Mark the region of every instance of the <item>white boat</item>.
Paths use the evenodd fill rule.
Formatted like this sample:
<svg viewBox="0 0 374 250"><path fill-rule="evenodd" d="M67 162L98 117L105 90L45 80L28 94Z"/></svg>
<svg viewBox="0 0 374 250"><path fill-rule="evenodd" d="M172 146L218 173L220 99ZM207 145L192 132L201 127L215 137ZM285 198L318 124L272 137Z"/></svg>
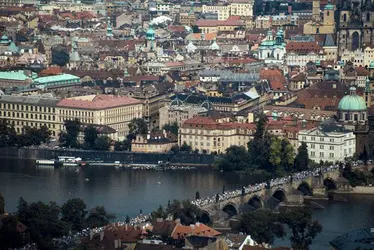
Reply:
<svg viewBox="0 0 374 250"><path fill-rule="evenodd" d="M47 160L44 159L40 160L36 160L36 164L39 165L53 165L55 164L55 160Z"/></svg>
<svg viewBox="0 0 374 250"><path fill-rule="evenodd" d="M62 164L64 166L70 166L72 167L79 166L80 163L82 159L81 158L77 158L68 156L59 156L58 158L58 162Z"/></svg>
<svg viewBox="0 0 374 250"><path fill-rule="evenodd" d="M87 160L87 164L90 166L109 166L120 167L121 165L120 161L109 162L93 161L92 162L88 161Z"/></svg>

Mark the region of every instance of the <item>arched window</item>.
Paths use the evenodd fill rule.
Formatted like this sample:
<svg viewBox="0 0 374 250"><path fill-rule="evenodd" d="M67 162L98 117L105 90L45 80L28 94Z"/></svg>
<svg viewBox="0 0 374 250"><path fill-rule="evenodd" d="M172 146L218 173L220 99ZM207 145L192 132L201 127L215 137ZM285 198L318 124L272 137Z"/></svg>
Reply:
<svg viewBox="0 0 374 250"><path fill-rule="evenodd" d="M343 21L346 22L347 20L347 14L343 14Z"/></svg>
<svg viewBox="0 0 374 250"><path fill-rule="evenodd" d="M330 12L328 10L327 12L327 16L330 16Z"/></svg>
<svg viewBox="0 0 374 250"><path fill-rule="evenodd" d="M370 13L368 13L370 12L366 13L366 21L370 21Z"/></svg>

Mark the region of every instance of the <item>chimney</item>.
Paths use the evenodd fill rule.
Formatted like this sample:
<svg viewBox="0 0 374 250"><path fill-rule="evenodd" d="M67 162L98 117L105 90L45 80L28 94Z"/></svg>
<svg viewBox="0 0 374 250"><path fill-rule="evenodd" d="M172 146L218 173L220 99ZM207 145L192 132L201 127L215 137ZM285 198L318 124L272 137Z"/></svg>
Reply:
<svg viewBox="0 0 374 250"><path fill-rule="evenodd" d="M102 241L104 236L104 231L101 231L100 234L100 241Z"/></svg>

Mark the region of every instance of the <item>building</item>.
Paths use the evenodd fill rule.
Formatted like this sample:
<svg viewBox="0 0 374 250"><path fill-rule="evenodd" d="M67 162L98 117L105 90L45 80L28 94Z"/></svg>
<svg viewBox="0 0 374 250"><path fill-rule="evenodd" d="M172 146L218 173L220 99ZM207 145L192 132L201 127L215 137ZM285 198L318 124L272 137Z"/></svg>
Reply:
<svg viewBox="0 0 374 250"><path fill-rule="evenodd" d="M284 41L284 37L283 30L278 30L278 31L274 40L273 33L270 29L267 34L267 36L260 44L258 48L258 58L264 60L266 64L267 63L274 64L281 64L284 62L284 58L286 54L286 44Z"/></svg>
<svg viewBox="0 0 374 250"><path fill-rule="evenodd" d="M255 27L258 29L267 29L271 28L272 25L271 18L270 16L257 16L255 20Z"/></svg>
<svg viewBox="0 0 374 250"><path fill-rule="evenodd" d="M326 35L325 40L323 44L323 49L325 57L325 60L328 61L337 62L338 58L338 47L335 42L333 37L331 34L327 34L329 35Z"/></svg>
<svg viewBox="0 0 374 250"><path fill-rule="evenodd" d="M60 131L60 128L56 114L56 106L59 101L58 99L44 97L42 96L15 96L3 95L0 99L0 119L6 119L12 123L14 123L15 129L17 133L22 133L25 126L40 128L42 126L46 126L51 132L51 137L57 137Z"/></svg>
<svg viewBox="0 0 374 250"><path fill-rule="evenodd" d="M299 131L298 137L299 143L304 142L307 144L309 157L312 160L316 162L325 161L331 162L342 161L347 157L352 157L356 152L356 139L355 134L351 131L346 130L343 125L340 125L332 121L329 125L327 122L319 127L308 130L303 130Z"/></svg>
<svg viewBox="0 0 374 250"><path fill-rule="evenodd" d="M252 17L253 15L253 1L243 0L232 0L231 3L220 4L216 5L203 5L202 8L202 13L217 13L218 17L218 20L226 20L231 16L235 16Z"/></svg>
<svg viewBox="0 0 374 250"><path fill-rule="evenodd" d="M364 123L367 121L368 117L368 112L366 104L364 99L360 96L356 94L356 87L352 87L348 90L350 90L350 94L343 97L340 101L338 107L338 119L340 122L347 123Z"/></svg>
<svg viewBox="0 0 374 250"><path fill-rule="evenodd" d="M194 116L206 114L207 110L206 108L202 107L197 107L192 105L184 104L180 99L176 98L169 104L171 105L166 105L163 107L159 109L159 113L160 119L159 126L161 129L164 125L169 124L177 123L179 127L187 120L194 117Z"/></svg>
<svg viewBox="0 0 374 250"><path fill-rule="evenodd" d="M334 21L335 6L330 3L328 3L325 7L323 11L323 18L321 21L320 8L320 0L313 0L312 9L312 19L311 21L304 24L304 34L311 34L315 35L320 34L334 34L335 32L335 19Z"/></svg>
<svg viewBox="0 0 374 250"><path fill-rule="evenodd" d="M236 29L245 28L245 23L242 21L231 17L226 20L218 20L200 19L196 21L195 25L197 25L199 29L200 29L202 33L216 33L219 31L233 31Z"/></svg>
<svg viewBox="0 0 374 250"><path fill-rule="evenodd" d="M364 58L363 67L368 67L373 60L374 62L374 44L369 44L371 45L366 45L363 50L364 54Z"/></svg>
<svg viewBox="0 0 374 250"><path fill-rule="evenodd" d="M152 132L146 135L137 135L135 139L131 142L131 151L133 152L156 153L162 153L169 152L173 146L178 145L178 140L177 136L169 132L161 131L159 132Z"/></svg>
<svg viewBox="0 0 374 250"><path fill-rule="evenodd" d="M364 44L372 44L374 35L374 3L371 1L352 1L338 0L338 11L337 15L338 17L337 24L338 22L337 31L337 43L340 56L346 50L355 51L358 49L362 49Z"/></svg>
<svg viewBox="0 0 374 250"><path fill-rule="evenodd" d="M346 50L341 53L341 59L340 61L344 63L351 62L352 62L355 67L362 67L364 64L364 52L360 49L358 49L354 51L348 50Z"/></svg>
<svg viewBox="0 0 374 250"><path fill-rule="evenodd" d="M15 87L18 88L26 87L30 86L34 78L38 77L35 73L27 72L20 70L18 71L12 71L0 72L0 89L11 88Z"/></svg>
<svg viewBox="0 0 374 250"><path fill-rule="evenodd" d="M56 119L60 127L57 129L64 130L64 120L72 120L78 118L82 123L89 124L106 125L116 130L118 134L118 139L123 140L129 132L128 124L135 118L141 118L143 112L142 107L143 105L141 101L130 97L107 95L89 95L85 96L80 96L63 99L56 104Z"/></svg>
<svg viewBox="0 0 374 250"><path fill-rule="evenodd" d="M67 88L74 86L77 86L81 84L80 78L74 75L68 74L63 74L65 73L57 75L40 77L34 79L31 85L33 87L46 89Z"/></svg>
<svg viewBox="0 0 374 250"><path fill-rule="evenodd" d="M307 63L312 62L316 63L317 62L323 61L325 59L322 47L317 43L315 42L289 42L286 46L286 61L288 66L303 66L305 67Z"/></svg>
<svg viewBox="0 0 374 250"><path fill-rule="evenodd" d="M190 119L186 120L180 128L179 137L179 146L181 146L185 143L191 146L193 150L198 150L199 152L214 153L212 152L223 153L229 147L234 145L247 147L247 144L255 131L256 125L252 123L236 123L232 122L220 123L209 117L196 116Z"/></svg>

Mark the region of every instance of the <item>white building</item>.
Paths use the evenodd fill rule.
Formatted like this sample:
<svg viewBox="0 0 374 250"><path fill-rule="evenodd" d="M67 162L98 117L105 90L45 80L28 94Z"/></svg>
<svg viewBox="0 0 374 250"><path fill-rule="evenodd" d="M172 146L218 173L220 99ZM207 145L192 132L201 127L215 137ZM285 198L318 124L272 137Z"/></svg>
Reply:
<svg viewBox="0 0 374 250"><path fill-rule="evenodd" d="M286 45L284 41L283 30L279 30L276 34L276 38L274 40L273 33L271 30L269 30L266 38L263 40L258 48L258 58L262 60L267 64L283 64L285 55L286 53Z"/></svg>
<svg viewBox="0 0 374 250"><path fill-rule="evenodd" d="M202 13L216 13L218 16L218 20L226 20L231 16L232 16L253 17L253 1L243 0L234 0L229 4L207 5L203 5L202 8Z"/></svg>
<svg viewBox="0 0 374 250"><path fill-rule="evenodd" d="M307 130L301 130L298 135L299 145L302 141L306 143L308 147L309 158L317 163L321 160L330 162L343 161L345 157L352 157L356 151L356 139L355 134L351 131L345 130L343 126L340 126L336 124L330 125L324 125L320 127Z"/></svg>
<svg viewBox="0 0 374 250"><path fill-rule="evenodd" d="M355 50L357 51L344 50L341 56L341 61L345 63L344 64L350 61L354 64L355 67L363 67L364 65L364 53L361 49Z"/></svg>

